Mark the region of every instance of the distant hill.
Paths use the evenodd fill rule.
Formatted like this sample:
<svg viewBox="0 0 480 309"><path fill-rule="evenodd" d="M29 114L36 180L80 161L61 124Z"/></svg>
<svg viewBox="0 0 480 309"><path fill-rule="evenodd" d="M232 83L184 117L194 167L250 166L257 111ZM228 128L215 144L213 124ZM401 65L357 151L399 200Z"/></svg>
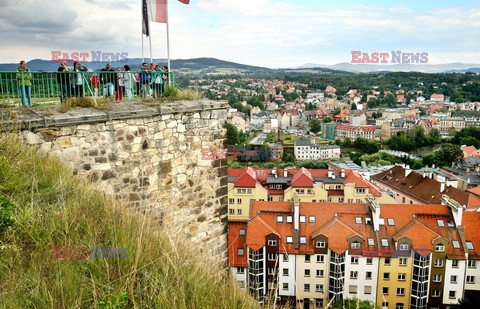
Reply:
<svg viewBox="0 0 480 309"><path fill-rule="evenodd" d="M346 63L340 63L333 65L327 65L308 63L296 68L298 69L319 68L323 68L357 73L380 72L382 71L387 72L413 72L436 73L460 73L471 72L480 73L480 64L455 63L439 64L388 64L384 65L380 64L355 64L344 62Z"/></svg>
<svg viewBox="0 0 480 309"><path fill-rule="evenodd" d="M250 71L254 72L263 71L271 71L271 69L255 66L247 65L211 58L196 58L192 59L179 59L171 60L171 65L174 70L187 72L210 73L229 73ZM28 61L27 67L33 71L55 71L59 68L59 63L54 63L50 60L33 59L35 60ZM133 69L139 69L142 62L142 58L129 58L129 59L113 62L111 62L112 67L122 67L127 64ZM83 63L89 70L95 71L104 68L107 62L99 61ZM19 64L15 63L7 63L5 64L0 64L0 71L9 71L16 70ZM153 59L154 62L162 65L166 65L167 61L166 59L157 59ZM145 59L146 63L150 61L150 59ZM69 67L73 66L70 62Z"/></svg>

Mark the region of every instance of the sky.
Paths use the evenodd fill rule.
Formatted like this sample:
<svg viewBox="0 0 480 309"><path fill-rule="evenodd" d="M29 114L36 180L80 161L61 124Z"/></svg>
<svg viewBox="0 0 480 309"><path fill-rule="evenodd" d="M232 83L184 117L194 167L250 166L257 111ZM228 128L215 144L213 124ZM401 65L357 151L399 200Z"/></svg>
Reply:
<svg viewBox="0 0 480 309"><path fill-rule="evenodd" d="M480 1L411 0L403 1L379 0L360 1L356 0L191 0L189 5L169 0L170 51L172 59L185 59L201 57L211 57L240 63L273 68L297 67L306 63L329 64L352 62L351 51L372 53L397 51L417 53L428 52L428 63L436 64L453 62L480 63ZM141 0L0 0L0 63L37 59L52 59L51 51L60 51L69 53L99 51L107 53L127 52L129 58L142 57L141 36ZM166 24L151 23L153 58L167 58ZM144 38L145 57L149 59L148 39Z"/></svg>

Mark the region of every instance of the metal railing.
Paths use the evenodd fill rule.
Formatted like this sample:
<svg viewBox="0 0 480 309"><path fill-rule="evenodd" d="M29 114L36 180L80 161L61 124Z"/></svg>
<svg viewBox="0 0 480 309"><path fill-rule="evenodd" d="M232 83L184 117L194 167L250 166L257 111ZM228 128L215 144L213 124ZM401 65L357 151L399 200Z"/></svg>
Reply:
<svg viewBox="0 0 480 309"><path fill-rule="evenodd" d="M141 71L79 71L57 72L19 71L12 72L0 71L0 106L24 106L58 104L72 97L89 97L94 100L104 97L117 101L141 100L147 98L157 98L163 95L169 84L175 86L174 72L152 71L145 72Z"/></svg>

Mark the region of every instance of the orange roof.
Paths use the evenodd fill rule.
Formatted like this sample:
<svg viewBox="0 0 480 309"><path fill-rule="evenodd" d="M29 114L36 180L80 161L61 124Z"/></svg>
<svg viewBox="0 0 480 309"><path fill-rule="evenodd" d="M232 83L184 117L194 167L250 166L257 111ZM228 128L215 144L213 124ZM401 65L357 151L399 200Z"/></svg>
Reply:
<svg viewBox="0 0 480 309"><path fill-rule="evenodd" d="M259 183L256 178L256 174L255 170L250 167L249 167L235 180L234 185L236 187L255 187L258 182L259 185Z"/></svg>
<svg viewBox="0 0 480 309"><path fill-rule="evenodd" d="M463 154L470 155L474 153L478 151L477 150L474 146L463 146L465 147L461 147L461 150L465 153Z"/></svg>
<svg viewBox="0 0 480 309"><path fill-rule="evenodd" d="M312 233L311 237L313 238L319 235L323 235L327 237L329 241L329 248L336 253L339 254L343 253L347 248L348 238L354 235L360 235L347 225L337 218L333 218L332 220L322 227L313 233Z"/></svg>
<svg viewBox="0 0 480 309"><path fill-rule="evenodd" d="M291 185L293 187L313 187L313 181L312 174L306 168L302 167L293 177Z"/></svg>
<svg viewBox="0 0 480 309"><path fill-rule="evenodd" d="M248 247L256 251L265 246L265 237L270 234L275 234L280 237L280 234L274 230L271 226L260 217L257 216L249 222L247 226L248 230L246 243Z"/></svg>
<svg viewBox="0 0 480 309"><path fill-rule="evenodd" d="M468 210L463 212L462 224L465 230L465 240L472 242L474 250L468 250L469 258L480 259L480 233L479 231L480 213L478 209L476 210Z"/></svg>
<svg viewBox="0 0 480 309"><path fill-rule="evenodd" d="M480 196L480 186L476 186L478 187L474 187L466 190L478 196Z"/></svg>
<svg viewBox="0 0 480 309"><path fill-rule="evenodd" d="M247 222L238 222L228 221L228 254L229 262L231 266L245 267L247 266L247 255L246 236L240 236L238 232L242 229L247 230ZM238 256L238 249L244 249L244 256Z"/></svg>
<svg viewBox="0 0 480 309"><path fill-rule="evenodd" d="M369 188L369 193L375 196L381 196L381 194L377 188L372 184L364 180L363 179L359 174L354 171L350 170L349 169L346 173L346 178L344 182L344 184L353 183L355 184L355 188Z"/></svg>

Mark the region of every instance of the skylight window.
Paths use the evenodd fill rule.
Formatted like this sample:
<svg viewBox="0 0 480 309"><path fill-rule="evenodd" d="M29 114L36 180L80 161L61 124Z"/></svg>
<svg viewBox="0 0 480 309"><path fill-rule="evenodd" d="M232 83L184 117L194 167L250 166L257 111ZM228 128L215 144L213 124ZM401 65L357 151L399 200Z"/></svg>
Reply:
<svg viewBox="0 0 480 309"><path fill-rule="evenodd" d="M385 225L385 221L384 218L380 218L379 221L379 225Z"/></svg>
<svg viewBox="0 0 480 309"><path fill-rule="evenodd" d="M362 224L362 218L360 217L356 217L355 220L356 224Z"/></svg>
<svg viewBox="0 0 480 309"><path fill-rule="evenodd" d="M383 239L381 240L382 244L382 247L388 247L388 240L387 239Z"/></svg>
<svg viewBox="0 0 480 309"><path fill-rule="evenodd" d="M468 241L466 243L468 251L469 250L474 250L474 248L472 242Z"/></svg>
<svg viewBox="0 0 480 309"><path fill-rule="evenodd" d="M437 225L440 227L444 227L444 221L440 219L437 220Z"/></svg>
<svg viewBox="0 0 480 309"><path fill-rule="evenodd" d="M454 222L452 220L448 220L447 222L447 226L450 227L455 227Z"/></svg>
<svg viewBox="0 0 480 309"><path fill-rule="evenodd" d="M394 220L393 218L388 218L387 221L388 221L388 225L393 226L395 225Z"/></svg>
<svg viewBox="0 0 480 309"><path fill-rule="evenodd" d="M368 245L370 246L374 246L374 239L372 238L368 238Z"/></svg>
<svg viewBox="0 0 480 309"><path fill-rule="evenodd" d="M459 242L455 240L452 240L452 242L453 248L457 249L460 248Z"/></svg>

